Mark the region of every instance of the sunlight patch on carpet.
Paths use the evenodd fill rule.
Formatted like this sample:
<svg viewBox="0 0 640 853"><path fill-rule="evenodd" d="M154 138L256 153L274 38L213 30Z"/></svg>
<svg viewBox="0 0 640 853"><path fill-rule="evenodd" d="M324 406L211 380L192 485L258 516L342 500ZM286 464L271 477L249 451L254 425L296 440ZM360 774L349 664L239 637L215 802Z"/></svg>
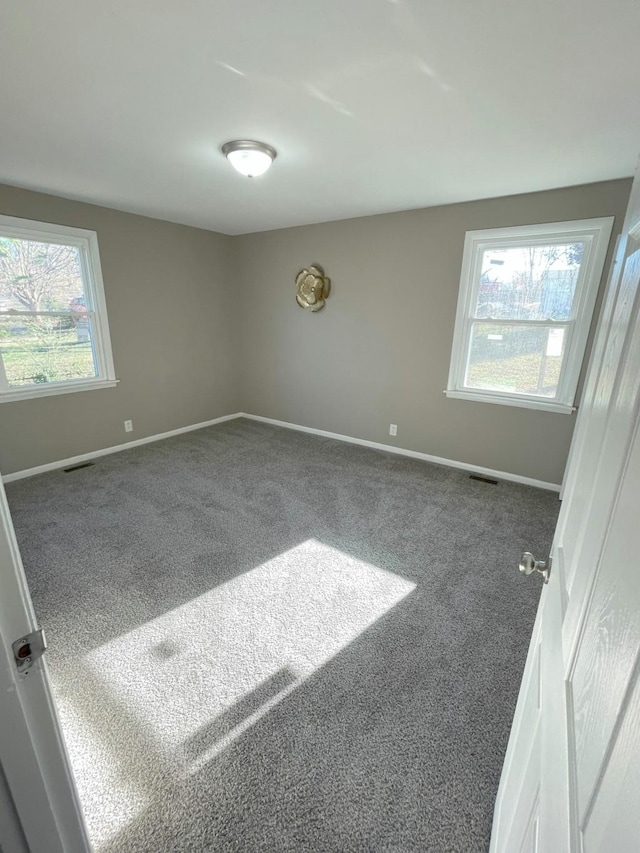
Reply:
<svg viewBox="0 0 640 853"><path fill-rule="evenodd" d="M118 738L118 750L127 750L131 760L141 753L136 766L140 790L133 796L124 774L121 787L113 783L119 773L109 764L122 762L117 755L108 755L100 745L83 738L83 777L93 787L109 786L111 803L109 835L130 821L132 812L144 805L144 789L157 790L157 778L145 780L146 770L184 778L196 772L285 697L415 589L414 583L311 538L284 553L90 652L85 658L97 683L101 684L110 705L124 711L125 720Z"/></svg>

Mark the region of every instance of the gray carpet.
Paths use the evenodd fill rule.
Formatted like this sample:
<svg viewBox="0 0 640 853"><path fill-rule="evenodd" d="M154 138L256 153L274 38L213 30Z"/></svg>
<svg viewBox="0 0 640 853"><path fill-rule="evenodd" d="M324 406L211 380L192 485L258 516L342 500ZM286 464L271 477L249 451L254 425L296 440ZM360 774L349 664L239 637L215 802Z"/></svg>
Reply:
<svg viewBox="0 0 640 853"><path fill-rule="evenodd" d="M516 570L521 550L548 553L559 504L556 494L504 482L492 485L472 480L463 472L245 420L237 420L97 460L94 466L67 473L59 471L9 485L7 491L37 613L50 639L49 666L95 850L103 853L186 851L296 851L428 851L464 853L487 851L494 800L540 589L537 578L524 579Z"/></svg>

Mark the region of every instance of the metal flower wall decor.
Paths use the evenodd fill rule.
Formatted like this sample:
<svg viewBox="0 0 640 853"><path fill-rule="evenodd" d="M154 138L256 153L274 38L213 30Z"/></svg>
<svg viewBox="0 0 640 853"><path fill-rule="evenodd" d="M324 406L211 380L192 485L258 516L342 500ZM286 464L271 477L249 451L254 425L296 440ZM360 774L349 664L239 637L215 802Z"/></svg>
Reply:
<svg viewBox="0 0 640 853"><path fill-rule="evenodd" d="M329 295L331 287L331 283L330 278L325 275L324 270L320 265L315 264L307 268L301 270L296 277L296 301L299 306L312 312L316 312L322 309L325 305L325 301Z"/></svg>

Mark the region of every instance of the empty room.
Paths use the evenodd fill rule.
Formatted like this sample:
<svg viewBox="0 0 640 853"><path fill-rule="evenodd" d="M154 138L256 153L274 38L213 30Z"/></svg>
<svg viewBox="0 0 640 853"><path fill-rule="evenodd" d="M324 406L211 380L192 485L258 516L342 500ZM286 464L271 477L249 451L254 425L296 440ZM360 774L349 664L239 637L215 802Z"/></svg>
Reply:
<svg viewBox="0 0 640 853"><path fill-rule="evenodd" d="M638 82L640 5L623 0L524 4L384 0L127 4L32 0L2 7L0 186L0 847L2 853L586 853L640 850L640 576L628 556L640 550L640 214Z"/></svg>

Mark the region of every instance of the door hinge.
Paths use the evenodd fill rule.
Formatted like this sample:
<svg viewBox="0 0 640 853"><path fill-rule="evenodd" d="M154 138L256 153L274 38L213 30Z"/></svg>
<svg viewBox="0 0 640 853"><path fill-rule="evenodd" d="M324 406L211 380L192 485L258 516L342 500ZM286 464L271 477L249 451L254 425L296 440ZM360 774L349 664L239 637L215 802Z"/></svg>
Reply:
<svg viewBox="0 0 640 853"><path fill-rule="evenodd" d="M27 674L35 661L43 655L47 648L45 635L43 628L38 628L32 632L21 637L12 643L12 647L18 673L22 675Z"/></svg>

